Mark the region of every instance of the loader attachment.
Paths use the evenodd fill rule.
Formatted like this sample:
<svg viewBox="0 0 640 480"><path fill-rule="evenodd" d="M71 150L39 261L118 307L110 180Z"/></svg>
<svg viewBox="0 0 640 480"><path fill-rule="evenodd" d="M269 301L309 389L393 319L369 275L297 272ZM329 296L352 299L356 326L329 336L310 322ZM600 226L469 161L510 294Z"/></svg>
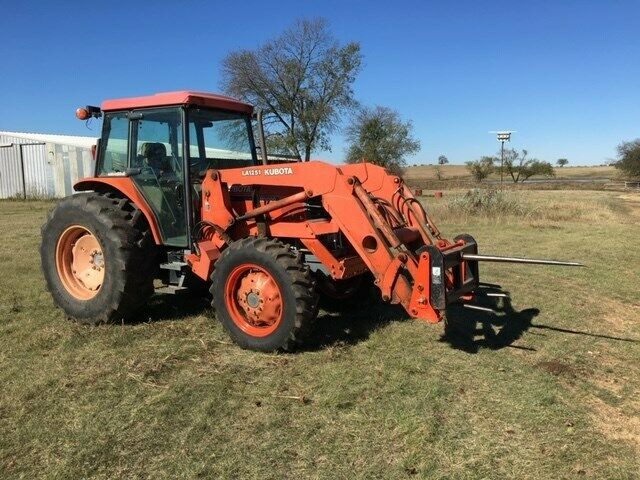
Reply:
<svg viewBox="0 0 640 480"><path fill-rule="evenodd" d="M459 235L454 244L440 245L425 245L416 252L419 256L409 308L409 312L413 317L434 323L440 320L448 304L457 302L472 295L479 285L478 262L471 260L464 260L464 254L477 254L478 245L471 235Z"/></svg>
<svg viewBox="0 0 640 480"><path fill-rule="evenodd" d="M411 299L410 312L415 318L422 318L430 322L437 321L432 314L436 312L438 320L448 305L454 303L461 303L464 307L472 309L493 312L491 309L468 303L476 298L482 285L479 279L479 272L478 263L482 261L525 264L531 265L572 266L584 267L582 263L552 260L500 256L490 255L479 255L477 242L472 236L464 234L456 237L454 244L445 246L427 245L422 247L417 251L420 255L418 266L418 272ZM503 293L491 293L486 296L507 296ZM434 310L426 308L427 304Z"/></svg>
<svg viewBox="0 0 640 480"><path fill-rule="evenodd" d="M421 252L429 254L430 272L430 302L435 309L444 309L448 304L468 299L479 287L479 275L478 262L482 261L534 265L567 266L575 266L580 267L585 265L580 263L554 260L488 255L478 255L478 244L473 237L465 234L455 238L456 242L452 247L441 250L431 244L421 248Z"/></svg>
<svg viewBox="0 0 640 480"><path fill-rule="evenodd" d="M450 248L441 250L431 244L422 248L429 256L430 272L430 301L433 307L440 310L445 309L447 304L454 302L477 289L479 284L478 263L472 260L464 260L464 253L476 254L478 247L476 241L469 235L464 235L456 238L464 241L464 243L456 243Z"/></svg>

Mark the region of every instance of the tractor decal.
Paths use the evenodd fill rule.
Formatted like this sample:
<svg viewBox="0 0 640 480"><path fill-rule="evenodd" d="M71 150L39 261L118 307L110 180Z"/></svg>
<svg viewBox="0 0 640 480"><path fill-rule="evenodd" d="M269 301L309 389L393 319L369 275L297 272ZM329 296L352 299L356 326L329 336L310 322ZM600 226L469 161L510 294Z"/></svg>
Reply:
<svg viewBox="0 0 640 480"><path fill-rule="evenodd" d="M255 169L247 169L242 171L242 176L256 176L264 174L266 176L288 175L292 175L294 173L292 167L281 167L277 168Z"/></svg>

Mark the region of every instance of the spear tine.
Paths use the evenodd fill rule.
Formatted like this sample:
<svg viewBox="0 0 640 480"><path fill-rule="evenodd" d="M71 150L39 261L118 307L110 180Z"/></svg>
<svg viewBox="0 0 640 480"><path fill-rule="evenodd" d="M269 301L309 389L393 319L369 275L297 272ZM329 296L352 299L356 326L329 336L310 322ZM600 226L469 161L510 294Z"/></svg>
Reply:
<svg viewBox="0 0 640 480"><path fill-rule="evenodd" d="M467 309L475 310L493 314L498 315L496 311L490 308L477 305L473 304L469 304L464 303L462 306Z"/></svg>
<svg viewBox="0 0 640 480"><path fill-rule="evenodd" d="M572 266L583 267L583 264L576 262L558 261L554 260L538 259L527 258L509 257L490 255L483 255L466 253L462 253L461 256L463 260L476 261L501 262L506 263L532 264L564 266Z"/></svg>

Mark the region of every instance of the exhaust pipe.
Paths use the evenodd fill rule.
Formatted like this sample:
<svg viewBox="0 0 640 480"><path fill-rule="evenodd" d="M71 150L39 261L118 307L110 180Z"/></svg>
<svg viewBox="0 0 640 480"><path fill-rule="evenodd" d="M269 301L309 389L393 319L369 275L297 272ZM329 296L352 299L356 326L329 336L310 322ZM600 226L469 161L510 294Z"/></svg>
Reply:
<svg viewBox="0 0 640 480"><path fill-rule="evenodd" d="M266 145L265 135L263 121L263 111L259 108L256 115L258 131L259 142L259 146L261 151L261 158L263 166L268 164L268 155Z"/></svg>
<svg viewBox="0 0 640 480"><path fill-rule="evenodd" d="M583 264L576 262L571 262L551 260L541 259L520 258L516 257L509 257L490 255L483 255L466 253L462 253L460 257L464 260L473 261L479 261L498 262L507 263L530 264L563 266L583 267Z"/></svg>

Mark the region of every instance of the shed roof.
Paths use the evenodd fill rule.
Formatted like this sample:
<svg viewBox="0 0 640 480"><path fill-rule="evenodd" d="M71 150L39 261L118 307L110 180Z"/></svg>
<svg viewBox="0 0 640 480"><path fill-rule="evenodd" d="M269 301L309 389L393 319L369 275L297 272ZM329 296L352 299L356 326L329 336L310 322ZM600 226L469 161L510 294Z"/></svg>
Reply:
<svg viewBox="0 0 640 480"><path fill-rule="evenodd" d="M142 108L166 106L171 105L195 105L205 107L217 108L251 114L253 111L253 106L233 98L221 95L203 92L187 91L170 92L158 93L153 95L110 100L105 100L100 108L104 111L117 110L127 110L137 108Z"/></svg>
<svg viewBox="0 0 640 480"><path fill-rule="evenodd" d="M20 132L0 131L0 136L5 136L18 138L33 142L38 142L55 143L79 147L89 148L96 144L97 138L88 136L76 136L53 134L47 134ZM30 143L28 142L20 142L23 143Z"/></svg>

